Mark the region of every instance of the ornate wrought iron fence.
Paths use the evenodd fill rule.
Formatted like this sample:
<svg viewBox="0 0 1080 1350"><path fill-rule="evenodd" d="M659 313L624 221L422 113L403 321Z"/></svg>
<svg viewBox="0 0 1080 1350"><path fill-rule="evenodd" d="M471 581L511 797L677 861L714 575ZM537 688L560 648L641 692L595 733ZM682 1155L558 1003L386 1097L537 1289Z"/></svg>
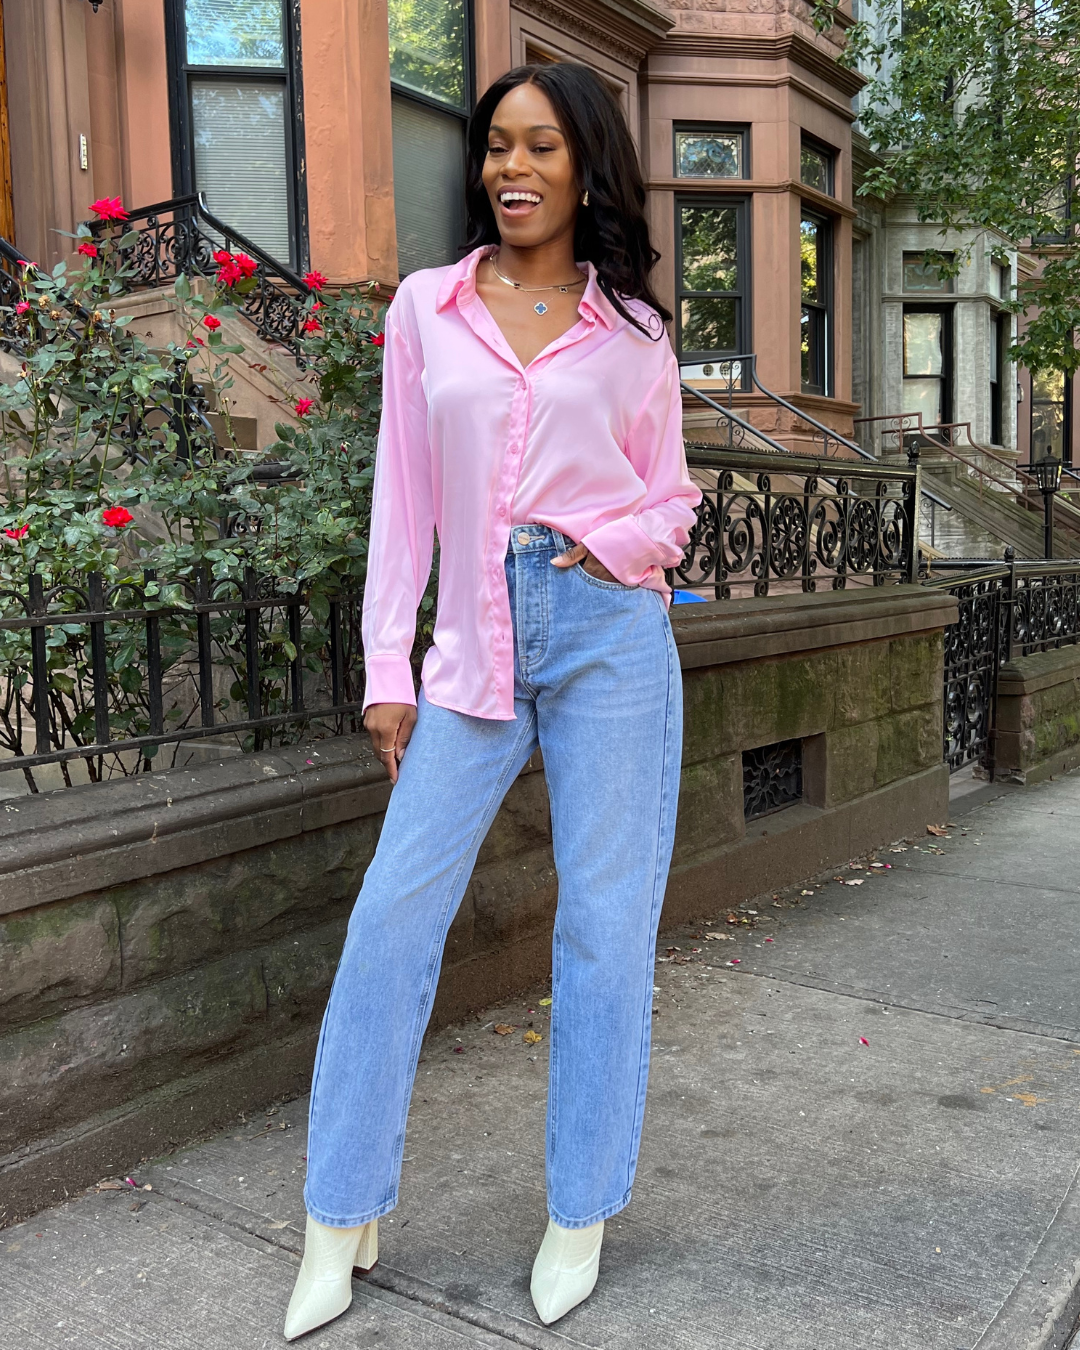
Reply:
<svg viewBox="0 0 1080 1350"><path fill-rule="evenodd" d="M975 760L992 777L994 769L993 741L998 670L1013 658L1080 642L1080 562L1018 561L1010 548L1002 562L986 565L975 560L955 559L934 561L925 584L951 592L959 602L959 621L945 630L944 757L952 770Z"/></svg>
<svg viewBox="0 0 1080 1350"><path fill-rule="evenodd" d="M918 576L916 504L920 493L917 458L906 469L848 461L837 477L838 461L813 457L688 446L688 465L715 485L702 487L703 497L682 562L668 572L669 582L700 590L710 587L718 600L748 593L763 597L776 589L814 591L823 583L840 590L852 582L881 585L889 581L916 581Z"/></svg>
<svg viewBox="0 0 1080 1350"><path fill-rule="evenodd" d="M212 255L221 248L246 254L255 261L256 286L239 302L238 309L264 339L288 348L300 363L300 326L304 316L301 302L312 290L299 275L210 212L201 194L192 194L131 211L127 228L139 231L138 240L124 251L128 285L151 287L161 285L181 275L215 277L219 268ZM107 227L107 222L92 222L89 227L98 234Z"/></svg>
<svg viewBox="0 0 1080 1350"><path fill-rule="evenodd" d="M34 791L33 768L86 760L91 778L150 767L158 747L229 734L248 750L264 749L281 729L328 718L337 734L356 727L362 692L359 594L286 594L248 570L242 581L216 580L205 569L167 583L150 571L108 583L96 573L46 589L40 575L29 573L25 591L0 590L0 744L10 756L0 759L0 771L22 769Z"/></svg>

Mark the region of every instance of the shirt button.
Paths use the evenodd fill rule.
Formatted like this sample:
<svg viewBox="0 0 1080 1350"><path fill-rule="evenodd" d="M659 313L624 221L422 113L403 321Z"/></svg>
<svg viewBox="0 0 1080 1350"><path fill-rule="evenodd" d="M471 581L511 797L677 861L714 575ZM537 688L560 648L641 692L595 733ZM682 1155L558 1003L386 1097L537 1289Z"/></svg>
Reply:
<svg viewBox="0 0 1080 1350"><path fill-rule="evenodd" d="M498 507L497 513L500 517L504 517L506 514L506 508L503 504Z"/></svg>

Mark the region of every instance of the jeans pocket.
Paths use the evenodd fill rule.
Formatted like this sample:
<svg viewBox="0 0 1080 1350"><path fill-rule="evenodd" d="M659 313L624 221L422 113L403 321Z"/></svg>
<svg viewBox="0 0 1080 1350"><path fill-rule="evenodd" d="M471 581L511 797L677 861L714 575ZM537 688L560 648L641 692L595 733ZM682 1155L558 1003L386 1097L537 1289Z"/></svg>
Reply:
<svg viewBox="0 0 1080 1350"><path fill-rule="evenodd" d="M641 589L639 585L630 585L619 582L610 582L593 576L584 569L583 565L579 562L574 564L573 570L581 575L587 583L597 588L615 591L635 591Z"/></svg>

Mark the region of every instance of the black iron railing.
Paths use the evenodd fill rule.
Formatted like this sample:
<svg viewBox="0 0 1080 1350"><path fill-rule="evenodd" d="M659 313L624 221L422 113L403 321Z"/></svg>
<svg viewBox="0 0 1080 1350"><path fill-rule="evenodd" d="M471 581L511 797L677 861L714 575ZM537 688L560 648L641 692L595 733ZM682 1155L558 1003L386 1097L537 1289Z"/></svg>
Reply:
<svg viewBox="0 0 1080 1350"><path fill-rule="evenodd" d="M46 589L40 575L29 573L24 591L0 590L0 745L11 757L0 759L0 771L23 769L34 791L34 767L87 760L91 779L149 767L158 747L228 734L246 750L265 748L276 729L329 718L337 734L351 727L361 707L362 677L358 592L325 596L283 592L249 570L241 581L214 580L206 569L167 585L151 571L107 584L98 573Z"/></svg>
<svg viewBox="0 0 1080 1350"><path fill-rule="evenodd" d="M682 563L667 573L671 584L698 590L710 589L717 600L748 593L763 597L773 591L814 591L823 585L840 590L852 582L877 585L918 579L916 504L920 493L917 457L905 468L849 461L838 474L839 461L791 454L691 446L686 457L704 494Z"/></svg>
<svg viewBox="0 0 1080 1350"><path fill-rule="evenodd" d="M181 275L215 278L219 269L213 253L222 250L247 254L256 264L253 275L257 285L243 296L237 296L237 310L252 323L263 340L286 347L301 365L300 336L304 319L303 302L312 291L301 276L213 214L207 207L202 194L192 194L131 211L126 228L139 231L137 240L123 251L127 286L150 287L162 285ZM91 222L89 228L98 235L109 226L107 222Z"/></svg>
<svg viewBox="0 0 1080 1350"><path fill-rule="evenodd" d="M1019 657L1080 642L1080 561L1019 561L1009 548L1003 561L989 564L975 560L953 559L934 562L924 584L955 594L959 604L959 620L945 630L944 727L944 757L952 770L977 761L992 778L994 767L993 741L998 671L1003 664Z"/></svg>

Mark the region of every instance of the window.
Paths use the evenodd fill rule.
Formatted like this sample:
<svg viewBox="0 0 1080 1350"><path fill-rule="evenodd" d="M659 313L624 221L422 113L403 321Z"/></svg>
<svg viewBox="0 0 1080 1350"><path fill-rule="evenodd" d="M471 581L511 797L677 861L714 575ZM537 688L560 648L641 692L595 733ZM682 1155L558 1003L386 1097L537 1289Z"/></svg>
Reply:
<svg viewBox="0 0 1080 1350"><path fill-rule="evenodd" d="M951 411L952 306L921 309L905 307L903 321L903 413L922 413L923 426L936 426L948 421Z"/></svg>
<svg viewBox="0 0 1080 1350"><path fill-rule="evenodd" d="M174 187L178 195L201 191L211 212L279 261L299 267L306 249L299 109L299 37L295 5L282 0L169 0L168 48L171 79Z"/></svg>
<svg viewBox="0 0 1080 1350"><path fill-rule="evenodd" d="M445 265L457 261L464 238L464 133L471 88L469 11L465 0L388 0L395 210L400 274L405 275L420 268Z"/></svg>
<svg viewBox="0 0 1080 1350"><path fill-rule="evenodd" d="M745 329L748 265L745 237L745 202L719 201L700 198L677 200L677 268L678 300L676 321L679 353L682 358L746 352L749 337Z"/></svg>
<svg viewBox="0 0 1080 1350"><path fill-rule="evenodd" d="M804 211L800 224L801 317L800 322L801 380L802 392L824 395L830 393L831 306L832 302L831 267L831 229L829 221Z"/></svg>
<svg viewBox="0 0 1080 1350"><path fill-rule="evenodd" d="M674 132L674 172L676 177L713 179L724 178L743 178L748 176L747 129L683 125L676 125Z"/></svg>
<svg viewBox="0 0 1080 1350"><path fill-rule="evenodd" d="M923 253L905 252L903 256L903 291L930 294L952 294L954 289L954 280L952 276L943 275L936 264L927 261ZM950 264L953 259L952 253L940 255Z"/></svg>
<svg viewBox="0 0 1080 1350"><path fill-rule="evenodd" d="M1005 363L1004 354L1009 345L1010 329L1009 316L991 310L990 317L989 351L990 407L990 440L993 445L1003 445L1003 392L1005 384Z"/></svg>
<svg viewBox="0 0 1080 1350"><path fill-rule="evenodd" d="M833 154L825 149L804 141L801 148L800 163L800 182L824 194L833 195Z"/></svg>
<svg viewBox="0 0 1080 1350"><path fill-rule="evenodd" d="M1044 244L1067 243L1075 230L1075 223L1078 213L1078 185L1076 175L1068 174L1062 182L1048 193L1044 199L1037 204L1037 208L1042 214L1060 222L1060 228L1034 235L1033 243Z"/></svg>
<svg viewBox="0 0 1080 1350"><path fill-rule="evenodd" d="M1066 433L1069 384L1060 370L1045 370L1032 373L1031 423L1030 454L1032 463L1050 453L1071 463L1071 455L1066 455L1067 440Z"/></svg>

